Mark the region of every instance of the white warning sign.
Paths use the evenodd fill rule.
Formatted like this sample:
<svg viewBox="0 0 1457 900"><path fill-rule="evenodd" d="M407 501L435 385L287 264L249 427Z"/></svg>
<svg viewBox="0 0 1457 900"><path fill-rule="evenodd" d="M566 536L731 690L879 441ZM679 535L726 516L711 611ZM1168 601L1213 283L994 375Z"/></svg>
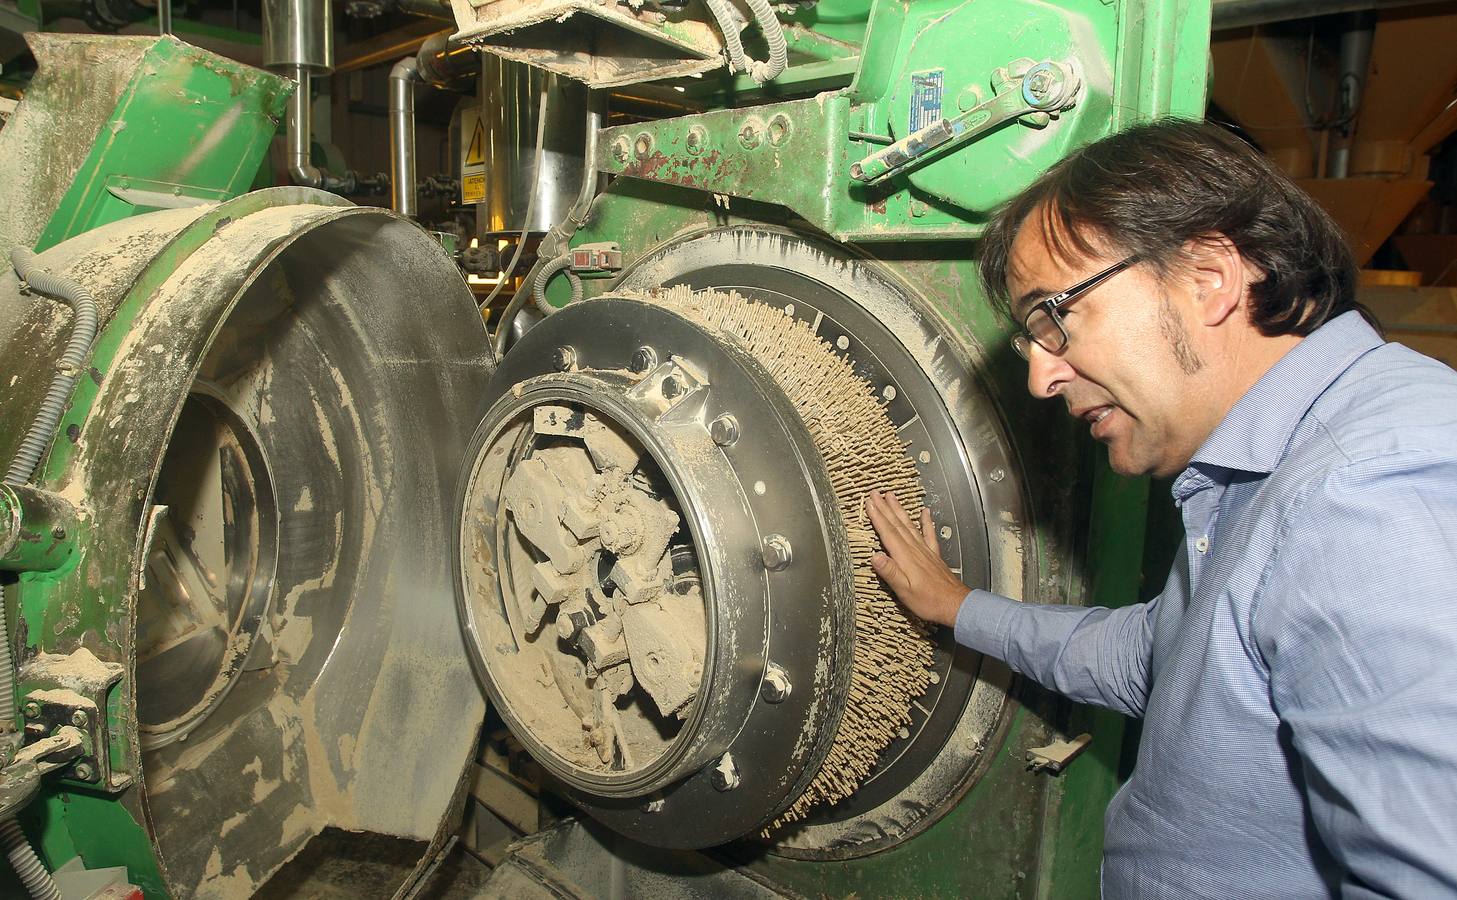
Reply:
<svg viewBox="0 0 1457 900"><path fill-rule="evenodd" d="M485 198L486 137L479 108L469 108L463 110L460 122L461 174L461 203L474 204L482 202Z"/></svg>

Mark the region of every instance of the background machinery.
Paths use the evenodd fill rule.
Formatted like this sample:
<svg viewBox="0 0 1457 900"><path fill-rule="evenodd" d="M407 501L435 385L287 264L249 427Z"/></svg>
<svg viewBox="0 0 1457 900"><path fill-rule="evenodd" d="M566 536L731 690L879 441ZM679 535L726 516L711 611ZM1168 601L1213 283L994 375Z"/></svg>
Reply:
<svg viewBox="0 0 1457 900"><path fill-rule="evenodd" d="M2 458L35 444L36 461L3 489L5 601L19 702L6 740L0 831L32 883L117 866L149 896L249 896L326 828L407 838L423 862L377 895L417 891L470 807L465 843L479 847L492 820L512 826L485 889L490 895L1073 896L1096 892L1102 809L1116 784L1125 722L1066 704L905 616L867 567L875 540L859 506L866 490L885 486L934 514L943 552L965 581L1031 602L1127 603L1139 593L1147 487L1114 476L1062 412L1034 401L974 274L975 241L991 210L1071 149L1137 120L1204 112L1211 9L1193 0L825 0L793 4L454 0L455 32L391 73L392 213L340 200L349 173L321 171L308 156L308 115L287 80L219 61L171 39L61 39L0 138L0 154L29 153L5 188L8 243L41 252L0 280ZM456 251L414 224L414 89L471 72L476 106L459 110L460 197L477 196L472 246ZM242 193L279 122L296 186ZM300 37L269 57L302 84L334 64ZM62 361L81 293L98 323L81 365ZM83 64L105 69L116 89L69 119ZM307 36L308 4L273 7L275 27ZM185 137L164 147L125 143L139 129ZM493 287L481 310L457 265ZM529 794L529 812L491 816Z"/></svg>

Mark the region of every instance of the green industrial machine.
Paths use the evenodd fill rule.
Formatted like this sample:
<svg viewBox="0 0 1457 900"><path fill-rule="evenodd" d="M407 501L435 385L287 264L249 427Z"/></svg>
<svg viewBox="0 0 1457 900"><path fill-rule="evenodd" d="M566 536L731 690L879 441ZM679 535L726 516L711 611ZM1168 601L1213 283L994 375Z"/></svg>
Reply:
<svg viewBox="0 0 1457 900"><path fill-rule="evenodd" d="M1074 420L1025 394L1024 370L975 277L976 240L991 211L1070 150L1138 120L1203 115L1210 9L1198 0L837 0L781 5L489 1L456 5L460 41L595 87L578 200L547 233L492 346L451 259L409 220L303 187L243 194L287 93L268 75L212 104L214 61L180 63L205 96L180 119L120 88L102 102L82 155L42 198L7 183L8 241L45 252L22 264L92 295L100 326L35 470L0 494L7 521L5 610L18 679L9 804L47 869L119 867L150 896L247 896L324 828L378 832L441 847L455 827L486 698L574 815L514 845L487 886L497 896L1094 896L1104 807L1116 786L1125 720L1070 705L900 614L865 564L873 539L857 507L865 489L889 484L933 514L942 551L967 582L1031 602L1124 604L1139 592L1147 486L1115 477ZM11 459L38 410L70 327L48 280L0 278L0 459ZM702 112L601 129L600 94L645 81L660 81ZM67 91L36 87L0 139L36 141ZM153 150L114 144L150 108ZM144 53L173 60L180 45L162 40ZM511 322L533 307L543 320L523 332Z"/></svg>

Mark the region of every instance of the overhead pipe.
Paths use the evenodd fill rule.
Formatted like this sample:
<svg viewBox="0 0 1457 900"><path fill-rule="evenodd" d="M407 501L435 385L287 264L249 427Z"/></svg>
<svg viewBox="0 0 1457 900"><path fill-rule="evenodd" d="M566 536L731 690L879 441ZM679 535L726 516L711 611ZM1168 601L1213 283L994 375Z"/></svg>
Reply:
<svg viewBox="0 0 1457 900"><path fill-rule="evenodd" d="M420 81L417 58L411 56L400 59L393 67L388 78L388 108L391 168L391 205L393 210L402 216L413 217L417 215L416 146L414 88Z"/></svg>
<svg viewBox="0 0 1457 900"><path fill-rule="evenodd" d="M1374 13L1368 11L1347 14L1347 25L1341 36L1339 56L1340 144L1331 151L1327 175L1332 178L1344 178L1348 176L1355 119L1359 112L1370 66L1376 18Z"/></svg>
<svg viewBox="0 0 1457 900"><path fill-rule="evenodd" d="M297 88L288 103L286 121L287 166L290 178L296 183L308 187L340 192L351 192L357 187L357 179L352 171L341 177L326 174L312 164L312 79L315 74L326 75L333 70L333 31L330 0L263 0L262 7L265 67L274 71L281 71L297 82Z"/></svg>
<svg viewBox="0 0 1457 900"><path fill-rule="evenodd" d="M1215 31L1349 12L1378 11L1409 6L1430 4L1433 0L1212 0L1212 26Z"/></svg>
<svg viewBox="0 0 1457 900"><path fill-rule="evenodd" d="M401 215L411 217L418 215L415 102L415 87L422 83L444 86L466 74L475 75L479 60L475 48L467 45L451 44L445 32L428 37L417 55L402 58L395 63L388 77L388 107L391 171L391 205L393 210Z"/></svg>

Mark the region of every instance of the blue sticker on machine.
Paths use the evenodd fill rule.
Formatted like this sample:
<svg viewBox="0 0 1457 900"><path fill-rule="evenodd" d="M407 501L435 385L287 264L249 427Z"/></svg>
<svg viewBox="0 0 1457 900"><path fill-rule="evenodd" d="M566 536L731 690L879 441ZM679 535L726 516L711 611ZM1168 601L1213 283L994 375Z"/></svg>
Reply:
<svg viewBox="0 0 1457 900"><path fill-rule="evenodd" d="M934 123L942 117L942 103L944 76L944 70L940 68L911 74L912 88L908 132L914 132Z"/></svg>

